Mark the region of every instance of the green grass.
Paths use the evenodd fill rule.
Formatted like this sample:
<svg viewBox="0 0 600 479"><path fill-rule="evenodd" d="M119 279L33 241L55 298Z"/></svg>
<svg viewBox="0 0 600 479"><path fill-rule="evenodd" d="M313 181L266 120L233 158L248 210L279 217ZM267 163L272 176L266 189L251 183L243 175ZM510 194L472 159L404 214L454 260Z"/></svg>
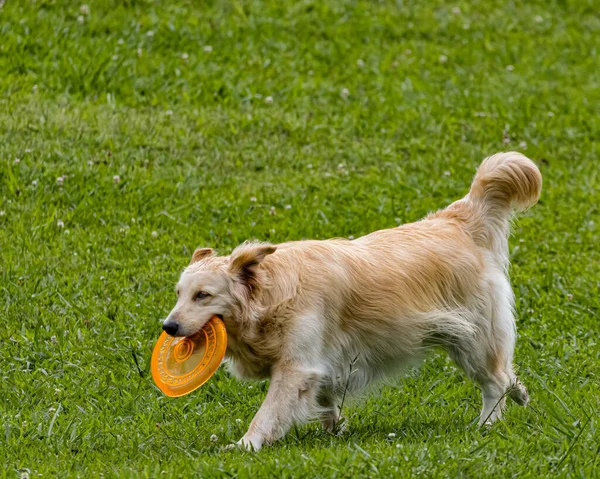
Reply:
<svg viewBox="0 0 600 479"><path fill-rule="evenodd" d="M0 10L0 372L0 476L12 478L29 469L29 476L130 477L411 477L597 477L600 473L599 204L600 18L596 1L495 2L287 1L105 1L89 2L89 14L81 14L79 4L59 1L7 0ZM531 408L508 407L505 420L486 432L474 424L480 408L480 392L442 355L432 355L418 372L345 406L350 431L339 438L324 433L314 424L295 429L281 442L256 454L223 450L223 446L240 438L266 393L267 383L240 383L222 369L199 391L179 399L165 398L152 383L148 361L163 318L174 303L173 286L196 245L216 247L224 254L249 237L276 242L293 239L359 235L415 220L465 194L478 162L491 153L509 149L521 150L539 164L545 179L541 202L516 222L511 247L519 333L516 359L532 397Z"/></svg>

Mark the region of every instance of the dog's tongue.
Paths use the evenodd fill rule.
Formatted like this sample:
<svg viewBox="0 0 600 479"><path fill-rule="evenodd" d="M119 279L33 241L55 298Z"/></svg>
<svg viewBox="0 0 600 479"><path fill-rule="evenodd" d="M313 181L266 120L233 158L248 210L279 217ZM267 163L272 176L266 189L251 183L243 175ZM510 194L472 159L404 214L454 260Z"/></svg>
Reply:
<svg viewBox="0 0 600 479"><path fill-rule="evenodd" d="M215 316L197 333L189 337L174 338L163 332L155 345L151 361L152 376L155 383L164 394L171 397L182 396L191 392L203 385L216 372L224 357L227 345L227 335L223 321Z"/></svg>

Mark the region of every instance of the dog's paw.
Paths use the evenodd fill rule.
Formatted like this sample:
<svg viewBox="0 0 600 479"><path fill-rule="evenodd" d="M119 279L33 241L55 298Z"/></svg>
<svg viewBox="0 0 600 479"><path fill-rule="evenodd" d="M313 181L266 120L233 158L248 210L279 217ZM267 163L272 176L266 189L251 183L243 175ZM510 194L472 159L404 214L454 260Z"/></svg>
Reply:
<svg viewBox="0 0 600 479"><path fill-rule="evenodd" d="M345 418L333 414L326 417L322 418L321 423L324 430L329 433L333 435L340 436L344 434L347 430L347 426Z"/></svg>
<svg viewBox="0 0 600 479"><path fill-rule="evenodd" d="M521 406L526 406L529 402L529 395L527 389L518 378L511 386L508 391L509 397L516 403Z"/></svg>
<svg viewBox="0 0 600 479"><path fill-rule="evenodd" d="M262 448L263 442L259 437L253 436L245 435L234 445L230 445L239 449L249 451L257 451Z"/></svg>

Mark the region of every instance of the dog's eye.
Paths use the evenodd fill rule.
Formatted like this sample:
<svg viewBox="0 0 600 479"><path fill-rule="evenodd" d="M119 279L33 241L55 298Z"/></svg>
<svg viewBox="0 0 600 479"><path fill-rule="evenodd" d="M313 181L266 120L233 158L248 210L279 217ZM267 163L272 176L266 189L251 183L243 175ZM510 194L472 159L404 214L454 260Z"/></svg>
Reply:
<svg viewBox="0 0 600 479"><path fill-rule="evenodd" d="M200 292L197 292L194 299L198 301L202 300L210 296L210 294L203 291L198 291Z"/></svg>

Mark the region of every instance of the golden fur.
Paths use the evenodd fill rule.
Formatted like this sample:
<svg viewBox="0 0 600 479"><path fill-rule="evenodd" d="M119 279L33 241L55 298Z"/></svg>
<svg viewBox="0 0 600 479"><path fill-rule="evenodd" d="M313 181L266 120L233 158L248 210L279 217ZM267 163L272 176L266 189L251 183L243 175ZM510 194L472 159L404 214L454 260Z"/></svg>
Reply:
<svg viewBox="0 0 600 479"><path fill-rule="evenodd" d="M505 394L524 406L528 399L527 391L514 374L512 361L515 339L512 292L508 278L508 233L510 212L532 206L540 196L542 177L536 165L520 153L496 153L482 163L466 197L416 223L374 232L355 240L298 241L275 245L253 242L242 244L228 257L217 257L209 247L197 250L178 283L178 302L165 322L165 329L181 336L194 334L215 314L223 317L228 333L228 354L234 374L246 378L271 378L268 395L239 445L256 449L283 436L291 425L319 415L324 426L332 430L339 419L338 402L347 387L356 392L421 356L425 348L441 345L482 389L484 403L479 423L492 422L501 416Z"/></svg>

